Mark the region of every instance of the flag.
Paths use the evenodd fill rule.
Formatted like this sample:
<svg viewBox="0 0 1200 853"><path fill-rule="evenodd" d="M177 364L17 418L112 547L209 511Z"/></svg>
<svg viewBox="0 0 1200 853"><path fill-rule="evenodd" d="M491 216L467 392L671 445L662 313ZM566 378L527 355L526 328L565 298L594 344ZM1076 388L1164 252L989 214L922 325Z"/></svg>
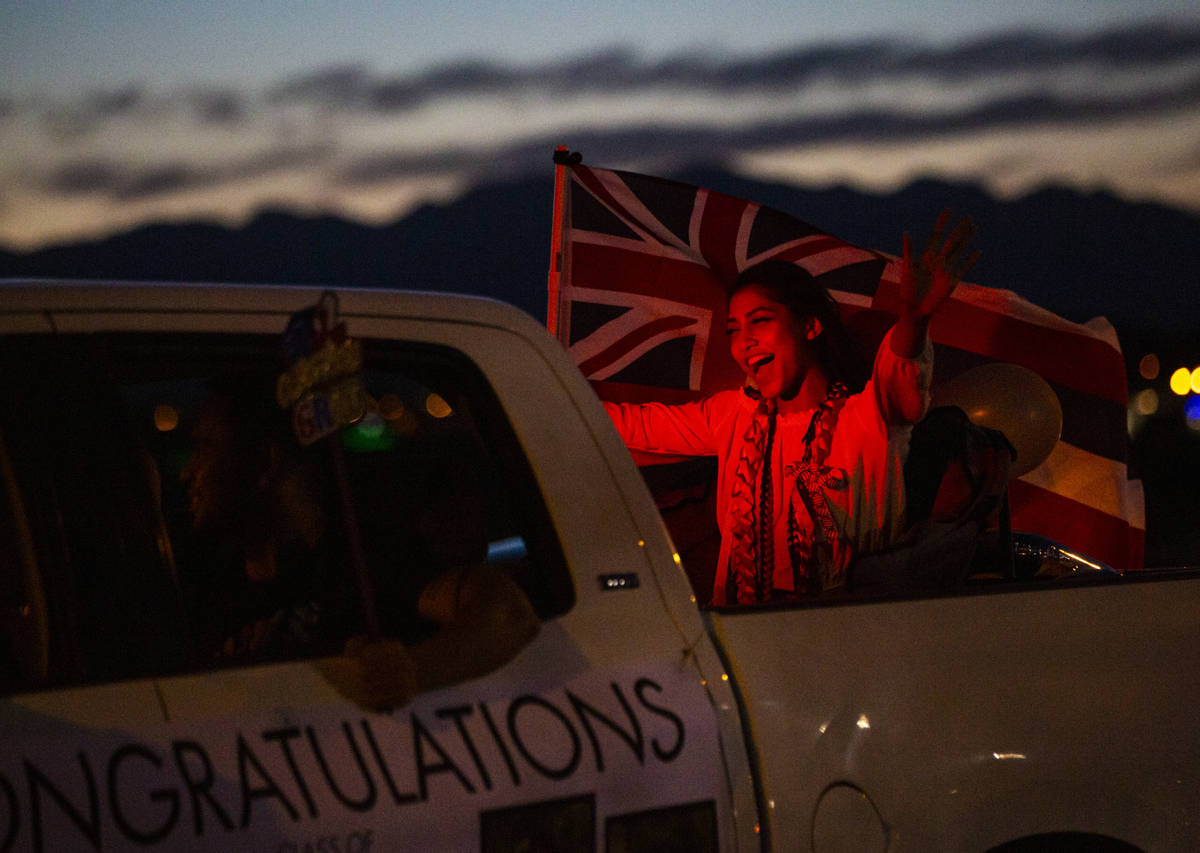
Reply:
<svg viewBox="0 0 1200 853"><path fill-rule="evenodd" d="M547 325L569 349L587 378L604 382L606 399L679 401L738 385L744 379L729 353L724 333L726 288L739 271L762 260L778 259L802 263L846 306L868 306L888 259L878 253L856 248L778 211L727 195L659 178L574 165L564 192L562 242L557 261L558 285L553 284Z"/></svg>
<svg viewBox="0 0 1200 853"><path fill-rule="evenodd" d="M547 324L604 400L680 402L739 385L744 378L729 353L724 327L728 286L739 271L766 259L791 260L815 276L838 301L849 328L871 354L899 309L899 261L893 256L851 245L785 213L718 192L656 177L588 167L559 149ZM1126 384L1124 360L1114 330L1103 318L1077 325L1040 308L1011 291L963 283L934 318L929 332L935 346L934 386L990 360L1018 364L1035 371L1055 389L1063 409L1063 435L1044 464L1009 484L1013 529L1043 535L1078 553L1122 570L1142 568L1145 524L1141 482L1127 479ZM647 478L668 484L671 478L657 472ZM661 461L634 454L639 464Z"/></svg>

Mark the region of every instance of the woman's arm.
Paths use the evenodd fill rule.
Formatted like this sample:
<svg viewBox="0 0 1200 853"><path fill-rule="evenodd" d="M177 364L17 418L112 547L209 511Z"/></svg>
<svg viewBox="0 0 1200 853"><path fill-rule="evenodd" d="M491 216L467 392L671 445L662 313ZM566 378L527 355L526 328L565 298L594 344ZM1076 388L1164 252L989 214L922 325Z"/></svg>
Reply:
<svg viewBox="0 0 1200 853"><path fill-rule="evenodd" d="M944 209L939 217L925 249L918 258L913 259L910 238L906 232L903 238L903 255L900 278L901 312L891 335L890 345L894 353L902 358L914 358L923 351L931 317L951 295L954 289L981 255L978 250L971 252L969 244L977 231L969 216L961 219L949 236L942 239L951 213Z"/></svg>
<svg viewBox="0 0 1200 853"><path fill-rule="evenodd" d="M647 403L641 404L604 402L604 407L628 449L654 453L700 456L718 453L712 426L720 407L713 396L697 402L677 404Z"/></svg>
<svg viewBox="0 0 1200 853"><path fill-rule="evenodd" d="M968 252L976 228L968 218L961 220L949 236L944 237L950 212L943 210L925 249L918 258L913 258L909 236L904 235L900 282L901 309L897 320L877 352L871 381L878 409L885 423L895 425L916 423L924 416L928 403L928 388L932 367L932 349L927 336L931 317L947 300L963 276L979 256L979 252Z"/></svg>

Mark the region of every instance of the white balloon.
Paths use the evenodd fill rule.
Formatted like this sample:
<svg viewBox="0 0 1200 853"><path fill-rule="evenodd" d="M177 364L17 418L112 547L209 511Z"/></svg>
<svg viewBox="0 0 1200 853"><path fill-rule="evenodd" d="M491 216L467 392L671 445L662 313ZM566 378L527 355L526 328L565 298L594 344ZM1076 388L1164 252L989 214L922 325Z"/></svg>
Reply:
<svg viewBox="0 0 1200 853"><path fill-rule="evenodd" d="M1017 477L1034 469L1047 459L1062 434L1062 410L1060 402L1052 387L1038 373L1019 365L995 362L970 369L949 381L931 389L933 406L951 405L960 407L976 425L1001 431L1017 451L1017 457L1010 469L1010 477Z"/></svg>

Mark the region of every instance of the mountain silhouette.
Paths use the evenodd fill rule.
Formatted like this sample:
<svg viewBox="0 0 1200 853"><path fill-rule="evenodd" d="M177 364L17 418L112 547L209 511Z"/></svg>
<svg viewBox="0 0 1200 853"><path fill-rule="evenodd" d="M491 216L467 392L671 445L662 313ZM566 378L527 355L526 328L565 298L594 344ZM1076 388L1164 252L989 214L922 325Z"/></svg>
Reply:
<svg viewBox="0 0 1200 853"><path fill-rule="evenodd" d="M902 232L910 230L917 245L942 208L970 214L979 226L978 244L984 255L967 278L980 284L1011 289L1035 303L1076 322L1104 315L1117 327L1127 348L1188 346L1200 324L1200 216L1161 205L1128 202L1109 194L1050 187L1015 200L997 200L976 186L923 179L889 195L873 195L844 187L806 189L745 179L718 168L696 168L671 177L775 207L857 245L899 254ZM49 247L26 253L0 250L0 277L50 277L304 284L403 288L480 294L507 301L544 320L554 181L551 176L479 186L449 204L422 207L388 226L370 226L327 216L309 217L276 210L265 211L239 229L202 222L149 225L97 241Z"/></svg>
<svg viewBox="0 0 1200 853"><path fill-rule="evenodd" d="M125 280L256 283L398 288L480 294L510 302L544 319L552 210L553 177L546 179L479 187L447 206L424 206L389 226L372 226L328 216L307 217L277 210L264 210L240 229L203 222L148 225L96 241L53 246L26 253L0 250L0 277L57 277Z"/></svg>

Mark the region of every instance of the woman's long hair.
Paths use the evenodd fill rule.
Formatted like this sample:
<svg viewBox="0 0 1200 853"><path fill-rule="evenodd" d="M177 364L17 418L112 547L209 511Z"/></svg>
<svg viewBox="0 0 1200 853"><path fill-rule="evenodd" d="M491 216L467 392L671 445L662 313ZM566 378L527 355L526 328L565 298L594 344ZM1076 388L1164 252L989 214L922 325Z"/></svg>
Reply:
<svg viewBox="0 0 1200 853"><path fill-rule="evenodd" d="M823 286L805 269L793 263L779 260L767 260L746 268L734 280L729 291L729 297L752 285L757 285L765 290L772 300L786 307L798 322L812 316L821 322L821 333L812 343L819 365L831 382L841 382L853 393L861 390L870 374L858 347L845 329L837 303Z"/></svg>

